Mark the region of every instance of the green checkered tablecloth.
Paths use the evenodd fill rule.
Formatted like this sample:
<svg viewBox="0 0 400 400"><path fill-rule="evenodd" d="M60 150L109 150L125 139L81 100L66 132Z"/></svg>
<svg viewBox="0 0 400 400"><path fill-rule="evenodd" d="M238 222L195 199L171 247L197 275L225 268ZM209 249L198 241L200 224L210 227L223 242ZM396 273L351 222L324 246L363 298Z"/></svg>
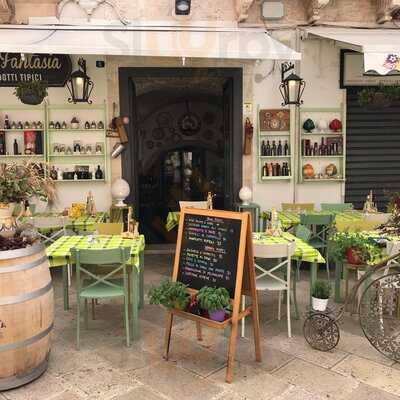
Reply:
<svg viewBox="0 0 400 400"><path fill-rule="evenodd" d="M166 228L168 232L169 231L173 230L175 227L179 225L180 212L176 211L178 212L169 212L167 216Z"/></svg>
<svg viewBox="0 0 400 400"><path fill-rule="evenodd" d="M379 223L368 222L364 220L364 215L361 211L353 210L344 212L340 212L316 211L309 214L325 215L332 214L335 216L335 224L337 231L352 231L370 229L377 225ZM300 213L295 211L278 211L278 217L281 222L283 228L287 229L293 226L300 224Z"/></svg>
<svg viewBox="0 0 400 400"><path fill-rule="evenodd" d="M45 250L49 260L50 267L55 267L64 266L71 262L71 249L75 247L81 249L109 249L123 247L131 247L131 259L129 264L138 268L139 268L140 262L139 257L145 246L145 239L143 235L141 235L136 239L125 239L118 235L102 235L98 236L62 236ZM95 238L95 242L90 242L91 238Z"/></svg>
<svg viewBox="0 0 400 400"><path fill-rule="evenodd" d="M96 223L100 223L105 222L105 221L107 217L107 213L105 212L99 212L94 215L95 216L86 215L76 218L70 220L72 221L68 224L67 228L69 228L75 231L75 232L84 231L94 231Z"/></svg>
<svg viewBox="0 0 400 400"><path fill-rule="evenodd" d="M288 232L284 232L282 235L277 237L268 235L264 233L253 233L253 243L256 244L269 245L276 244L280 244L294 241L296 245L295 252L292 258L299 260L312 263L325 263L325 260L318 250L313 247L295 236Z"/></svg>

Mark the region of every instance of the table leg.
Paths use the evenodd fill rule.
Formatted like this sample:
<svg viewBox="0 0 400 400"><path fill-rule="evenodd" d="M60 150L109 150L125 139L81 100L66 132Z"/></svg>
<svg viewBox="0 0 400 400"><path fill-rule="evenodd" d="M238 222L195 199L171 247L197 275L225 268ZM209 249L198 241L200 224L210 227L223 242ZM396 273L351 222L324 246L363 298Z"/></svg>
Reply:
<svg viewBox="0 0 400 400"><path fill-rule="evenodd" d="M312 289L317 279L318 271L318 263L313 263L311 264L310 281L310 306L311 304L311 299Z"/></svg>
<svg viewBox="0 0 400 400"><path fill-rule="evenodd" d="M136 267L132 267L132 288L131 292L132 306L132 336L133 340L138 340L140 336L139 321L139 299L140 285L139 280L140 280L139 276L140 274Z"/></svg>
<svg viewBox="0 0 400 400"><path fill-rule="evenodd" d="M335 260L335 302L338 303L342 302L341 293L341 283L343 267L343 263L340 261Z"/></svg>
<svg viewBox="0 0 400 400"><path fill-rule="evenodd" d="M139 303L139 307L141 310L144 306L144 251L142 251L139 256L140 258L140 262L139 266L140 270L139 274L140 284L140 290L139 288L140 294Z"/></svg>
<svg viewBox="0 0 400 400"><path fill-rule="evenodd" d="M62 268L63 288L64 306L64 310L69 310L69 293L68 274L68 265L63 265Z"/></svg>

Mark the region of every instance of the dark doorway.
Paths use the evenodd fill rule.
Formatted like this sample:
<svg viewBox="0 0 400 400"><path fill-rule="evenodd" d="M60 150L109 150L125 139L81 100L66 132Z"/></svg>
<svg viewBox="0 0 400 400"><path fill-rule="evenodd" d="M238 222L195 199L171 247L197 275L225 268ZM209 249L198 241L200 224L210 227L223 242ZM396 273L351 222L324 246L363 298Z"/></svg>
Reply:
<svg viewBox="0 0 400 400"><path fill-rule="evenodd" d="M345 201L353 203L357 209L361 209L369 191L373 190L375 200L380 211L385 211L387 203L386 191L400 191L400 103L398 102L380 108L366 107L361 107L358 102L358 93L364 87L352 87L347 89L347 111L346 180Z"/></svg>
<svg viewBox="0 0 400 400"><path fill-rule="evenodd" d="M164 226L169 212L179 210L179 201L204 201L209 191L214 194L214 207L220 209L232 209L242 182L242 69L192 68L167 69L163 68L120 68L120 94L121 114L130 116L129 133L129 147L122 157L122 175L131 185L131 196L128 200L134 205L137 218L148 243L163 243L175 241L176 232L168 232Z"/></svg>

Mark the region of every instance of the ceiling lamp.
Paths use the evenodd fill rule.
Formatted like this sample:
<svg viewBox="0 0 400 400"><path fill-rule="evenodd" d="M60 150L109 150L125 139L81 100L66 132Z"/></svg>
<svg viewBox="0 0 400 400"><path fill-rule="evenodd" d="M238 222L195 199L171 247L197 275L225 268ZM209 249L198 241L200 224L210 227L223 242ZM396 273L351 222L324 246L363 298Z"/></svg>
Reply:
<svg viewBox="0 0 400 400"><path fill-rule="evenodd" d="M94 85L93 81L89 77L86 72L86 62L83 58L79 58L78 63L79 69L73 72L67 82L67 87L69 91L71 96L68 100L70 102L77 103L84 102L92 104L92 102L89 98L93 89Z"/></svg>
<svg viewBox="0 0 400 400"><path fill-rule="evenodd" d="M189 15L191 10L191 0L175 0L175 14L178 15Z"/></svg>
<svg viewBox="0 0 400 400"><path fill-rule="evenodd" d="M302 96L304 91L305 85L305 81L293 72L291 73L285 78L285 74L294 69L294 64L286 62L281 65L281 83L279 89L283 98L282 106L289 105L294 105L299 106L303 103Z"/></svg>

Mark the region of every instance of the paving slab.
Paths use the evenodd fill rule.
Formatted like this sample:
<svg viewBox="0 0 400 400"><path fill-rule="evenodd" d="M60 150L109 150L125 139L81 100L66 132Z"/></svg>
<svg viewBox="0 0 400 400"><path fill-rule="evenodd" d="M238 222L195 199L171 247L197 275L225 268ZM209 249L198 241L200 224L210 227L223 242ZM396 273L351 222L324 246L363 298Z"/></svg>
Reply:
<svg viewBox="0 0 400 400"><path fill-rule="evenodd" d="M350 376L344 376L337 373L299 359L295 359L280 369L273 373L273 375L288 382L290 384L302 388L307 391L322 397L329 397L337 400L342 399L358 387L359 383L357 380Z"/></svg>
<svg viewBox="0 0 400 400"><path fill-rule="evenodd" d="M226 369L222 369L209 377L213 381L228 390L235 392L240 398L251 400L265 400L272 399L286 390L288 386L287 382L276 377L268 373L261 369L253 367L244 363L236 362L234 372L234 379L231 384L225 383Z"/></svg>
<svg viewBox="0 0 400 400"><path fill-rule="evenodd" d="M223 390L212 382L206 382L203 378L175 365L176 364L172 362L163 361L150 367L138 370L133 372L133 376L140 382L145 385L150 386L155 390L160 393L175 400L183 399L198 400L210 400Z"/></svg>
<svg viewBox="0 0 400 400"><path fill-rule="evenodd" d="M347 397L343 400L399 400L400 398L399 396L393 395L365 384L360 384L358 388L355 390Z"/></svg>
<svg viewBox="0 0 400 400"><path fill-rule="evenodd" d="M366 359L354 355L350 355L345 359L333 368L333 370L343 375L354 378L361 382L395 395L400 396L400 371Z"/></svg>
<svg viewBox="0 0 400 400"><path fill-rule="evenodd" d="M273 400L324 400L325 398L314 393L309 392L297 386L291 386L281 394L276 397L273 398Z"/></svg>
<svg viewBox="0 0 400 400"><path fill-rule="evenodd" d="M161 395L156 393L149 388L148 388L144 386L140 386L127 393L120 396L112 397L112 399L110 400L166 400L165 396L161 396Z"/></svg>

